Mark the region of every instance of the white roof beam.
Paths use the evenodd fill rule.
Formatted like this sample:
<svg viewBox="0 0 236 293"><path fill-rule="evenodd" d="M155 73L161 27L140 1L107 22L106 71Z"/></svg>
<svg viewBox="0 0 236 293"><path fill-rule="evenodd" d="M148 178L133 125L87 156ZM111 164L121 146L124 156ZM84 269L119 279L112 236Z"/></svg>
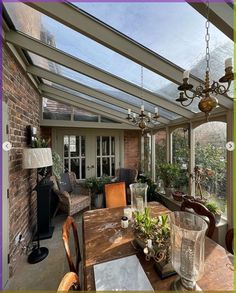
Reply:
<svg viewBox="0 0 236 293"><path fill-rule="evenodd" d="M140 108L128 102L126 102L122 101L117 98L111 96L80 83L74 81L70 79L42 68L32 65L27 67L27 72L32 74L35 76L39 77L44 78L50 81L66 87L82 93L95 98L122 108L126 109L130 108L133 112L138 113L140 113ZM171 121L165 118L161 117L158 120L160 123L167 124Z"/></svg>
<svg viewBox="0 0 236 293"><path fill-rule="evenodd" d="M64 66L100 81L127 93L140 98L155 105L160 106L166 109L184 117L190 119L194 117L194 113L171 102L151 92L108 73L96 67L82 61L55 48L49 46L41 42L22 33L18 32L11 31L6 34L6 41L20 47L30 51L41 56Z"/></svg>
<svg viewBox="0 0 236 293"><path fill-rule="evenodd" d="M218 3L210 2L209 5L209 19L212 24L213 24L221 31L233 41L234 41L234 17L233 8L225 2L222 1L221 3L217 2ZM206 17L207 6L207 2L194 2L190 1L189 4L204 17Z"/></svg>
<svg viewBox="0 0 236 293"><path fill-rule="evenodd" d="M74 6L69 3L60 2L56 3L28 2L27 4L37 10L51 17L69 27L105 46L134 61L151 70L152 71L161 75L177 84L181 84L182 82L183 69L177 66L173 63L167 60L158 54L130 38L99 20ZM233 107L233 103L227 97L221 96L220 101L220 105L230 109ZM190 83L197 87L203 81L192 75L190 77ZM227 10L225 13L226 18L228 18L231 12ZM225 26L221 25L221 31Z"/></svg>

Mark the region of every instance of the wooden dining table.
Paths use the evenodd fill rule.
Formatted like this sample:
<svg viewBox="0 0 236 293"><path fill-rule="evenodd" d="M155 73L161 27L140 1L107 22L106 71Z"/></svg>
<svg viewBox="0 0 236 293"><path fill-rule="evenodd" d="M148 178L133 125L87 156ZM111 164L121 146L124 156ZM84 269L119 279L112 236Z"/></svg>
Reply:
<svg viewBox="0 0 236 293"><path fill-rule="evenodd" d="M147 261L143 252L135 248L133 244L134 236L131 225L127 229L121 228L121 218L123 215L123 208L107 208L102 209L88 211L83 214L83 240L84 258L83 262L84 268L84 290L95 291L94 265L108 261L136 254L152 286L155 291L166 291L170 290L170 285L176 277L176 275L161 280L154 268L154 260ZM197 283L203 291L233 291L233 256L222 247L206 236L205 245L205 260L204 275ZM158 202L149 203L152 217L172 212Z"/></svg>

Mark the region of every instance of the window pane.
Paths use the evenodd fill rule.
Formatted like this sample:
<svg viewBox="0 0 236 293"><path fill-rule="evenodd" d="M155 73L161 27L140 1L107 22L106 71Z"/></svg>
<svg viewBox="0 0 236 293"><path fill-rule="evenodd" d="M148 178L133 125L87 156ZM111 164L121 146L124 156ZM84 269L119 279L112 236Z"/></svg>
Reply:
<svg viewBox="0 0 236 293"><path fill-rule="evenodd" d="M100 158L97 158L97 177L101 177L101 169Z"/></svg>
<svg viewBox="0 0 236 293"><path fill-rule="evenodd" d="M85 165L85 158L84 158L82 159L81 160L81 166L82 164L81 168L82 174L80 179L85 179L86 178L85 169L86 168Z"/></svg>
<svg viewBox="0 0 236 293"><path fill-rule="evenodd" d="M80 154L79 136L70 136L70 155L73 157L78 157Z"/></svg>
<svg viewBox="0 0 236 293"><path fill-rule="evenodd" d="M158 165L166 162L167 154L167 137L166 130L162 129L164 130L159 130L155 135L155 147L156 163L156 167L158 167Z"/></svg>
<svg viewBox="0 0 236 293"><path fill-rule="evenodd" d="M181 175L179 177L176 181L175 184L175 188L182 191L187 193L189 189L189 177L188 173L189 159L189 132L188 128L179 128L175 130L174 130L172 134L172 162L179 167Z"/></svg>
<svg viewBox="0 0 236 293"><path fill-rule="evenodd" d="M179 166L179 168L184 168L188 167L189 159L189 133L188 128L179 128L175 130L174 130L172 134L172 148L173 146L172 153L173 163Z"/></svg>
<svg viewBox="0 0 236 293"><path fill-rule="evenodd" d="M109 137L104 137L103 135L102 140L102 155L109 155L110 153L110 144Z"/></svg>
<svg viewBox="0 0 236 293"><path fill-rule="evenodd" d="M203 196L216 203L226 217L227 213L227 194L226 190L227 180L227 164L226 139L227 127L226 123L222 122L209 122L200 126L195 129L195 166L199 166L202 170L203 174L201 182L201 186L203 191ZM196 195L199 195L199 189L196 190Z"/></svg>
<svg viewBox="0 0 236 293"><path fill-rule="evenodd" d="M76 178L81 179L80 174L80 159L71 159L71 172L74 172L76 174Z"/></svg>
<svg viewBox="0 0 236 293"><path fill-rule="evenodd" d="M98 115L93 114L81 109L74 109L74 120L77 121L85 121L94 122L98 122Z"/></svg>
<svg viewBox="0 0 236 293"><path fill-rule="evenodd" d="M97 156L100 156L101 155L100 150L100 136L98 136L97 139Z"/></svg>
<svg viewBox="0 0 236 293"><path fill-rule="evenodd" d="M102 158L102 175L106 175L108 176L112 175L110 173L110 158Z"/></svg>
<svg viewBox="0 0 236 293"><path fill-rule="evenodd" d="M69 171L69 161L70 160L66 159L64 161L64 169L65 173L67 171Z"/></svg>
<svg viewBox="0 0 236 293"><path fill-rule="evenodd" d="M111 155L115 155L115 138L113 137L111 137Z"/></svg>
<svg viewBox="0 0 236 293"><path fill-rule="evenodd" d="M69 142L69 137L68 136L64 136L64 157L68 157Z"/></svg>
<svg viewBox="0 0 236 293"><path fill-rule="evenodd" d="M115 176L115 159L113 156L111 159L111 176Z"/></svg>
<svg viewBox="0 0 236 293"><path fill-rule="evenodd" d="M85 156L85 137L83 136L81 136L81 156Z"/></svg>

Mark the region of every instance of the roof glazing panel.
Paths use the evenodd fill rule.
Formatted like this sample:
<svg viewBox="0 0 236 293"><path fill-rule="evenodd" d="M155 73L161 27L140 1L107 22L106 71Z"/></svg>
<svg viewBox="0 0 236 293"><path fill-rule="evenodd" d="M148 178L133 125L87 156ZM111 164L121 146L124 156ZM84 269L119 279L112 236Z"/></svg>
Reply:
<svg viewBox="0 0 236 293"><path fill-rule="evenodd" d="M83 3L77 2L73 4L82 9L138 42L179 66L185 69L191 70L192 74L201 79L204 79L205 67L205 21L207 20L186 2L178 3L166 3L162 2L154 3ZM224 60L229 57L233 57L233 42L211 23L210 26L210 43L212 74L212 78L217 80L224 74Z"/></svg>
<svg viewBox="0 0 236 293"><path fill-rule="evenodd" d="M139 86L141 85L141 74L140 65L117 53L80 34L45 15L29 7L22 3L8 3L6 6L8 12L17 30L27 34L51 46L55 47L88 63L104 70L116 76L126 80ZM143 85L145 89L149 90L170 101L179 105L175 100L178 95L177 85L171 82L167 79L145 68L144 69L144 74ZM189 109L194 112L199 112L196 104L192 104ZM153 32L147 29L146 34L151 36L153 39ZM130 26L135 28L136 24L132 23ZM173 51L168 45L167 51ZM135 3L131 5L137 6ZM111 11L111 15L115 12Z"/></svg>
<svg viewBox="0 0 236 293"><path fill-rule="evenodd" d="M79 73L56 63L32 53L29 54L34 64L38 66L53 72L70 79L85 85L94 89L102 92L110 96L121 100L134 106L139 107L144 104L146 110L153 113L156 106L153 100L153 104L142 100L117 89L100 82L96 80ZM170 111L166 110L159 106L160 114L161 116L170 120L176 119L181 117L180 116Z"/></svg>

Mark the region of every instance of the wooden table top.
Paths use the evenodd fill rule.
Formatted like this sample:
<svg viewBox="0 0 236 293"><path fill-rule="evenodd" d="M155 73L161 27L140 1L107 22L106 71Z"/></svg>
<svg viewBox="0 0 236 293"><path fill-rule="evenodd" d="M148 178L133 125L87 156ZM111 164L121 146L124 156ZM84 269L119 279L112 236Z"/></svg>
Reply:
<svg viewBox="0 0 236 293"><path fill-rule="evenodd" d="M84 266L84 290L95 290L95 286L93 265L103 262L131 255L136 254L139 259L141 264L155 291L160 290L169 290L171 282L176 278L176 275L161 280L154 269L154 261L146 261L143 253L136 251L131 242L134 238L132 228L122 229L120 225L120 221L123 214L123 208L107 208L105 209L94 210L85 212L83 216ZM205 246L205 275L198 281L198 285L205 291L212 291L216 290L223 291L233 291L233 256L222 247L210 239L206 237ZM158 202L150 203L151 210L151 214L155 216L172 212Z"/></svg>

